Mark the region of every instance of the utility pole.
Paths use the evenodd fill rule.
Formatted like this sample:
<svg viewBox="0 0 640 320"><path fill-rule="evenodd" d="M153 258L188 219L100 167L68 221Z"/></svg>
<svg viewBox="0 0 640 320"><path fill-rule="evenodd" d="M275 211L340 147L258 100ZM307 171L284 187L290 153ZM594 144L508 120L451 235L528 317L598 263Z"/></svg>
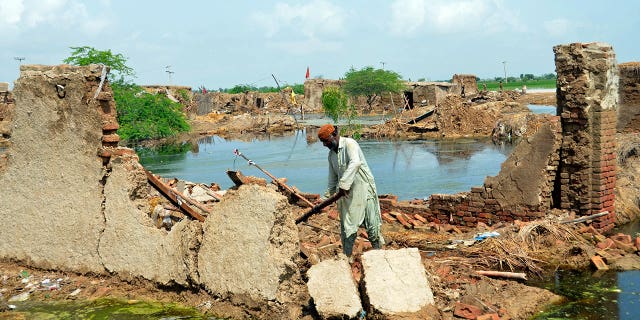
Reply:
<svg viewBox="0 0 640 320"><path fill-rule="evenodd" d="M503 63L504 72L505 84L509 83L508 82L507 75L506 67L507 61L503 61L502 63Z"/></svg>
<svg viewBox="0 0 640 320"><path fill-rule="evenodd" d="M24 57L14 57L14 60L18 61L19 64L21 64L23 60L27 59Z"/></svg>
<svg viewBox="0 0 640 320"><path fill-rule="evenodd" d="M172 74L176 73L170 70L171 66L169 65L165 67L166 69L166 71L165 71L168 75L169 80L169 84L171 84L171 82Z"/></svg>
<svg viewBox="0 0 640 320"><path fill-rule="evenodd" d="M382 61L380 62L382 66L382 70L384 70L386 62Z"/></svg>

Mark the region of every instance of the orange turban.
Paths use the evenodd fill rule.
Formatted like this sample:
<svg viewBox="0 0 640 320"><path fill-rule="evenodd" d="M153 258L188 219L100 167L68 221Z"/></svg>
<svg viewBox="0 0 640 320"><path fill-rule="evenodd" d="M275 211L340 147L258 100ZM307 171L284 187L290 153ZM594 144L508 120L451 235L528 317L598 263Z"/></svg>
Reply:
<svg viewBox="0 0 640 320"><path fill-rule="evenodd" d="M331 124L325 124L319 129L318 134L318 138L322 140L328 140L331 134L332 135L335 131L335 127Z"/></svg>

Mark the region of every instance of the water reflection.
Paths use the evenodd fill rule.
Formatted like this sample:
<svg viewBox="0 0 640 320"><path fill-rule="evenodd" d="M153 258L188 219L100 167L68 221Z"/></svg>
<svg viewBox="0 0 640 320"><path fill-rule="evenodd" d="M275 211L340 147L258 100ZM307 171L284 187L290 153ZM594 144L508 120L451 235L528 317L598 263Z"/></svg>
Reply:
<svg viewBox="0 0 640 320"><path fill-rule="evenodd" d="M229 140L216 136L206 137L198 141L198 146L184 153L170 154L138 150L142 164L154 173L167 177L175 177L195 182L206 183L216 182L226 189L234 184L226 175L226 169L239 170L245 174L268 178L256 168L248 165L242 158L237 158L233 153L233 149L238 149L246 156L276 177L288 179L287 184L296 187L303 192L322 193L326 187L327 177L327 149L314 139L309 139L306 130L301 130L287 136L262 135L242 140ZM453 140L397 141L377 141L373 140L359 141L374 175L381 194L390 193L398 195L402 199L425 198L434 193L454 193L468 190L473 186L482 185L485 177L495 175L499 172L501 164L511 151L511 145L501 146L494 145L487 139L459 139Z"/></svg>
<svg viewBox="0 0 640 320"><path fill-rule="evenodd" d="M591 273L592 272L559 271L554 274L554 277L541 286L569 299L567 303L551 308L532 319L577 319L592 320L619 319L623 320L640 319L640 281L640 271L632 271L616 272L612 271Z"/></svg>
<svg viewBox="0 0 640 320"><path fill-rule="evenodd" d="M535 105L529 104L528 107L534 114L549 114L556 115L556 106L542 105Z"/></svg>

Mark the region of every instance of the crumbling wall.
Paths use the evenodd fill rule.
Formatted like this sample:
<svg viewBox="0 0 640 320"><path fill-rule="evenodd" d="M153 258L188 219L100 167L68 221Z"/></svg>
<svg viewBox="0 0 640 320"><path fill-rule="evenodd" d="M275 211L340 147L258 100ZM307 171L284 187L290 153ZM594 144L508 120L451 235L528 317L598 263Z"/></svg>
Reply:
<svg viewBox="0 0 640 320"><path fill-rule="evenodd" d="M304 101L305 109L311 112L315 111L322 112L322 93L324 88L333 86L336 87L340 87L344 84L344 80L315 79L307 79L304 83Z"/></svg>
<svg viewBox="0 0 640 320"><path fill-rule="evenodd" d="M125 279L147 279L161 284L188 287L206 287L209 291L255 312L254 316L259 317L258 310L274 318L294 318L309 297L293 259L298 256L297 229L294 223L292 209L283 195L265 187L251 186L241 187L237 192L229 192L205 223L187 219L177 222L169 231L157 228L151 218L152 202L158 194L147 181L146 173L133 149L118 147L116 108L104 67L100 65L81 67L63 65L57 66L23 65L14 90L16 107L6 167L0 174L0 217L4 222L0 227L0 259L23 261L34 267L81 272L116 274Z"/></svg>
<svg viewBox="0 0 640 320"><path fill-rule="evenodd" d="M194 98L197 115L205 115L213 112L218 113L236 114L241 113L263 113L268 111L275 112L284 113L298 110L290 110L291 102L284 99L291 99L291 89L284 89L284 93L263 93L251 91L234 94L218 92L209 92L205 94L195 93ZM300 101L296 101L296 106L300 106ZM305 112L311 112L311 110L305 108Z"/></svg>
<svg viewBox="0 0 640 320"><path fill-rule="evenodd" d="M580 215L589 215L606 211L610 214L599 218L593 225L604 232L613 229L615 220L614 203L615 198L614 191L616 180L616 149L615 140L618 97L618 72L613 48L609 44L599 43L575 43L567 45L554 46L557 78L557 109L562 121L563 141L560 153L562 161L559 168L560 178L556 181L561 209L573 209Z"/></svg>
<svg viewBox="0 0 640 320"><path fill-rule="evenodd" d="M102 122L108 122L108 117L102 117L100 103L93 98L100 81L101 67L96 65L85 68L66 66L56 66L21 65L21 78L16 81L13 93L16 105L11 136L11 145L7 151L8 162L5 171L0 173L0 216L4 222L0 227L0 257L28 261L37 266L68 270L99 272L104 270L97 250L100 236L106 226L102 214L103 192L101 183L106 173L98 153L103 145Z"/></svg>
<svg viewBox="0 0 640 320"><path fill-rule="evenodd" d="M12 93L9 90L9 84L5 82L0 82L0 173L5 166L7 161L7 157L4 151L10 144L10 140L12 129L12 122L14 110L15 107Z"/></svg>
<svg viewBox="0 0 640 320"><path fill-rule="evenodd" d="M462 94L462 88L464 88L464 96L470 95L474 95L478 93L477 79L475 75L469 74L454 74L451 83L457 85L456 92L458 94Z"/></svg>
<svg viewBox="0 0 640 320"><path fill-rule="evenodd" d="M388 94L382 95L374 102L370 111L383 112L387 113L413 107L431 105L436 105L443 101L448 94L453 93L459 94L460 89L458 85L445 82L406 82L406 89L398 93ZM305 94L304 105L307 112L322 112L322 102L321 98L324 88L330 86L340 87L344 84L344 80L310 79L304 82ZM368 106L366 102L366 97L358 97L352 102L361 110L365 110ZM408 101L409 95L412 101ZM474 76L473 81L476 81Z"/></svg>
<svg viewBox="0 0 640 320"><path fill-rule="evenodd" d="M382 211L397 211L420 215L423 219L431 222L470 226L474 226L480 222L490 225L499 221L511 221L516 220L529 221L538 219L544 216L547 210L551 208L553 201L552 193L559 161L559 152L562 136L560 131L559 118L555 116L547 116L549 120L539 127L536 133L519 143L504 163L497 177L487 177L482 187L472 187L470 191L451 195L443 194L432 194L425 203L407 203L397 202L397 198L391 197L380 199Z"/></svg>
<svg viewBox="0 0 640 320"><path fill-rule="evenodd" d="M619 103L617 111L617 131L625 133L640 132L640 62L627 62L618 65L619 75Z"/></svg>

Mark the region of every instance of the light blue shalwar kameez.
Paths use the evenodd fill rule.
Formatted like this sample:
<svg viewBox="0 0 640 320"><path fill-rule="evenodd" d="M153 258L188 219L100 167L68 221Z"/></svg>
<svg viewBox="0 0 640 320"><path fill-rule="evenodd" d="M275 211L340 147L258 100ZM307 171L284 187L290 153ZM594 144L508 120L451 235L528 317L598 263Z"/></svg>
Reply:
<svg viewBox="0 0 640 320"><path fill-rule="evenodd" d="M338 209L340 213L341 231L341 237L344 254L350 257L359 226L364 225L373 248L380 248L384 241L380 232L381 216L379 202L374 178L370 170L360 147L354 139L341 136L338 143L338 153L330 150L328 156L329 167L328 188L325 196L330 196L340 189L349 190L348 196L341 197L337 202Z"/></svg>

